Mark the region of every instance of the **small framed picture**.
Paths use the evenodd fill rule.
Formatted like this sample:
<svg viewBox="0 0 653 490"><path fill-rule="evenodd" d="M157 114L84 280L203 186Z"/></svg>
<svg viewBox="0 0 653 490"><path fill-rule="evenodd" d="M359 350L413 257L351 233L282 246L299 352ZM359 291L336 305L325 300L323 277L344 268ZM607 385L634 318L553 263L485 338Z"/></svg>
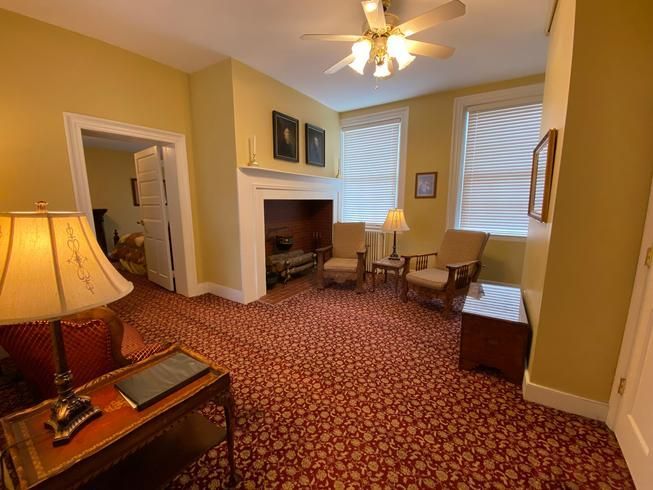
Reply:
<svg viewBox="0 0 653 490"><path fill-rule="evenodd" d="M436 198L437 180L437 172L427 172L425 173L416 173L415 188L415 198Z"/></svg>
<svg viewBox="0 0 653 490"><path fill-rule="evenodd" d="M306 156L306 163L310 165L325 167L325 130L316 126L306 123L305 128Z"/></svg>
<svg viewBox="0 0 653 490"><path fill-rule="evenodd" d="M550 129L538 144L533 153L532 169L528 211L528 215L541 222L546 222L548 218L549 203L552 181L557 135L557 129Z"/></svg>
<svg viewBox="0 0 653 490"><path fill-rule="evenodd" d="M276 111L273 111L273 148L274 158L291 162L299 162L298 149L298 120Z"/></svg>
<svg viewBox="0 0 653 490"><path fill-rule="evenodd" d="M137 180L136 178L131 178L131 190L133 202L133 206L140 206L140 198Z"/></svg>

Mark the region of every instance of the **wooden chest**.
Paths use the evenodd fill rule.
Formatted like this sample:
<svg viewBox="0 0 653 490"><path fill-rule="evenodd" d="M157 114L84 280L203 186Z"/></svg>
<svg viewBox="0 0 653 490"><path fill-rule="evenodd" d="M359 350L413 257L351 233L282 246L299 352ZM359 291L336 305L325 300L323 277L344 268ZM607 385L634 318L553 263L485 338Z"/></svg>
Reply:
<svg viewBox="0 0 653 490"><path fill-rule="evenodd" d="M531 332L524 308L520 288L484 283L474 283L470 288L470 293L466 299L462 314L459 366L462 369L472 369L479 366L491 367L500 371L507 380L521 385L529 348Z"/></svg>

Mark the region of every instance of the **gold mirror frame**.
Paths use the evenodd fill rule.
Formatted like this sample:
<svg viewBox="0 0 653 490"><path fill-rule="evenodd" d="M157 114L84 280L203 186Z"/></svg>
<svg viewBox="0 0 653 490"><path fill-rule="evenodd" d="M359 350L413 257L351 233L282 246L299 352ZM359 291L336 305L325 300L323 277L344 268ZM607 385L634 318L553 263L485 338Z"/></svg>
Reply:
<svg viewBox="0 0 653 490"><path fill-rule="evenodd" d="M538 144L533 153L530 189L528 211L529 216L541 222L546 222L548 218L549 204L555 156L558 129L550 129ZM543 188L539 196L537 192L538 181L543 179ZM541 167L541 162L546 166L543 170ZM536 202L537 198L541 198L541 202ZM547 151L545 155L542 155L543 151ZM543 163L540 159L544 159Z"/></svg>

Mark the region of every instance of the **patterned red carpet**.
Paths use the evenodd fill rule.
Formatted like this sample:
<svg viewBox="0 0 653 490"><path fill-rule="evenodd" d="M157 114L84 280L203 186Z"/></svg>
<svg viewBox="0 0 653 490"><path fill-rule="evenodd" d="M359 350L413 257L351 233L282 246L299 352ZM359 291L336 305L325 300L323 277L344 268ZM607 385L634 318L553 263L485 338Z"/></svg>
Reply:
<svg viewBox="0 0 653 490"><path fill-rule="evenodd" d="M413 301L404 304L394 297L390 286L360 295L345 287L308 291L275 306L256 303L245 306L208 295L191 299L167 292L135 276L136 291L112 306L124 319L133 323L149 341L169 339L184 343L232 370L237 413L236 460L241 477L239 488L254 489L280 488L389 489L449 488L453 489L508 488L577 489L634 488L613 434L603 424L522 401L519 388L486 373L461 372L457 368L459 320L443 321L437 306ZM221 488L227 480L225 445L210 451L170 483L172 488L207 489ZM216 407L209 404L202 412L217 422L223 421Z"/></svg>

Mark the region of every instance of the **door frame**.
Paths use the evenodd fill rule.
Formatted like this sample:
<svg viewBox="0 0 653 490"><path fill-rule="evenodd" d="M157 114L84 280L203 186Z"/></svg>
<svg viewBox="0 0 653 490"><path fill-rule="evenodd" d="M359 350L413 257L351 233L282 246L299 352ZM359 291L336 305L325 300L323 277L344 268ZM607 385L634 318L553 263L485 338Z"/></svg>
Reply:
<svg viewBox="0 0 653 490"><path fill-rule="evenodd" d="M194 231L193 227L186 139L184 134L151 128L80 114L64 112L63 117L74 193L77 210L85 214L94 230L94 225L82 135L82 130L96 131L118 135L145 139L169 145L173 158L164 159L168 197L168 215L172 240L172 250L175 267L175 280L177 292L186 296L195 296L201 293L198 284L196 266Z"/></svg>
<svg viewBox="0 0 653 490"><path fill-rule="evenodd" d="M627 378L631 362L634 344L638 333L637 329L639 317L643 303L648 270L645 262L648 251L648 247L653 246L653 182L652 180L647 210L640 249L628 313L624 330L621 347L610 396L606 424L614 430L623 397L618 392L621 378Z"/></svg>

